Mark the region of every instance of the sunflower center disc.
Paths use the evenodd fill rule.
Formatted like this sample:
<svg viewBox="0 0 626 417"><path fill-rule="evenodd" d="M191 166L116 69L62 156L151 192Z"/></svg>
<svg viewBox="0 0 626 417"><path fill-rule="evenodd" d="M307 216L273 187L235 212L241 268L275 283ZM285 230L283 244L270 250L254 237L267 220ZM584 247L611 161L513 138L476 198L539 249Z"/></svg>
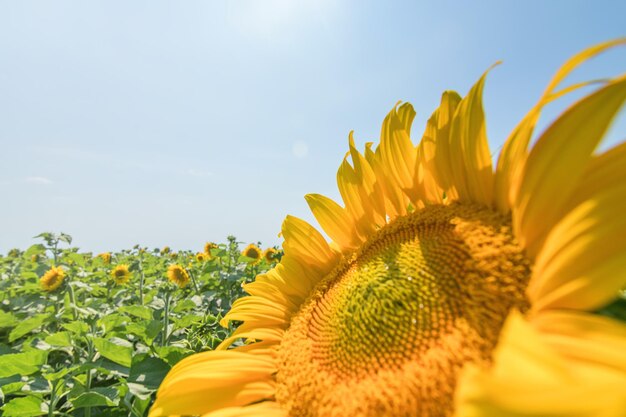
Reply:
<svg viewBox="0 0 626 417"><path fill-rule="evenodd" d="M450 416L453 411L453 397L458 374L464 364L470 362L488 365L504 320L512 308L526 310L528 303L524 295L530 273L530 263L513 237L509 218L482 206L458 203L448 206L432 206L398 219L378 232L322 281L292 320L279 349L276 399L294 416Z"/></svg>

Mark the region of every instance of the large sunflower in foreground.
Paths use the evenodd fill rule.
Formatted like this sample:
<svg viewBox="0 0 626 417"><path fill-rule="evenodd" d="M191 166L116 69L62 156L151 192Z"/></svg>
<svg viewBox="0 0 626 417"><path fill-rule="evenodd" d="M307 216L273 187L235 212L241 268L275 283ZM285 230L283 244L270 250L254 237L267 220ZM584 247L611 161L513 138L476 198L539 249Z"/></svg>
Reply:
<svg viewBox="0 0 626 417"><path fill-rule="evenodd" d="M394 108L384 120L379 146L359 152L350 136L348 155L338 170L338 187L346 208L321 195L307 195L307 201L331 243L305 221L288 216L282 227L284 255L277 267L244 287L250 296L237 300L223 322L244 322L217 350L187 357L173 368L162 383L150 416L182 415L227 416L622 416L626 406L626 324L591 312L614 300L626 281L626 142L602 154L593 153L626 97L626 76L615 78L574 104L554 121L529 151L528 143L543 105L582 85L555 90L571 69L618 41L591 48L569 60L557 74L542 97L507 139L493 171L481 101L484 75L463 99L455 92L445 92L416 147L410 140L414 109L407 104Z"/></svg>

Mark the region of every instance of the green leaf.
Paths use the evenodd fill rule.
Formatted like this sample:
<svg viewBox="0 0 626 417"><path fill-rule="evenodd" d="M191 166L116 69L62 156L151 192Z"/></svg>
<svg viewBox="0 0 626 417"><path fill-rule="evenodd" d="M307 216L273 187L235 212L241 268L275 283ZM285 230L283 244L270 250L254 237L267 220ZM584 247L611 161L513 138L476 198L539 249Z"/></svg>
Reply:
<svg viewBox="0 0 626 417"><path fill-rule="evenodd" d="M179 301L175 307L171 310L175 313L179 313L187 311L196 308L196 302L195 304L192 300L186 299Z"/></svg>
<svg viewBox="0 0 626 417"><path fill-rule="evenodd" d="M24 257L25 255L28 259L34 255L40 254L45 252L46 250L45 246L41 244L35 244L31 246L25 251Z"/></svg>
<svg viewBox="0 0 626 417"><path fill-rule="evenodd" d="M203 320L203 316L197 315L187 315L182 317L182 318L175 321L175 328L178 329L185 328L191 326L192 324L201 322Z"/></svg>
<svg viewBox="0 0 626 417"><path fill-rule="evenodd" d="M7 328L15 326L18 322L14 315L9 312L0 311L0 328Z"/></svg>
<svg viewBox="0 0 626 417"><path fill-rule="evenodd" d="M69 332L58 332L48 336L44 339L46 343L51 344L49 345L54 346L65 347L72 346L72 341L71 336Z"/></svg>
<svg viewBox="0 0 626 417"><path fill-rule="evenodd" d="M64 323L63 322L62 327L71 332L78 334L85 334L89 331L89 327L87 324L83 322L75 321L76 322Z"/></svg>
<svg viewBox="0 0 626 417"><path fill-rule="evenodd" d="M136 396L133 401L132 404L133 415L136 416L142 416L148 413L146 413L146 412L152 401L151 397L149 396L143 399Z"/></svg>
<svg viewBox="0 0 626 417"><path fill-rule="evenodd" d="M149 320L153 318L153 313L151 309L147 307L143 306L135 305L127 306L120 307L118 311L144 320Z"/></svg>
<svg viewBox="0 0 626 417"><path fill-rule="evenodd" d="M21 337L27 334L33 330L39 328L49 316L46 314L39 314L25 320L20 323L13 329L9 335L9 342L12 342Z"/></svg>
<svg viewBox="0 0 626 417"><path fill-rule="evenodd" d="M112 407L119 405L119 391L113 387L105 387L103 388L92 388L90 391L82 393L75 398L71 399L71 401L75 409L86 407L97 407L101 406Z"/></svg>
<svg viewBox="0 0 626 417"><path fill-rule="evenodd" d="M29 375L38 371L41 365L45 364L47 360L48 351L35 350L31 350L26 352L11 354L0 355L0 378L8 377L16 374L23 375Z"/></svg>
<svg viewBox="0 0 626 417"><path fill-rule="evenodd" d="M79 366L71 366L70 368L66 367L56 372L46 373L42 376L47 380L50 381L54 381L58 380L62 378L66 375L79 369Z"/></svg>
<svg viewBox="0 0 626 417"><path fill-rule="evenodd" d="M44 410L42 406L42 400L34 396L27 396L13 399L1 407L4 416L21 417L25 417L38 416L47 414L47 410Z"/></svg>
<svg viewBox="0 0 626 417"><path fill-rule="evenodd" d="M0 387L2 387L8 384L10 384L21 381L21 376L17 374L15 374L9 377L4 377L0 378Z"/></svg>
<svg viewBox="0 0 626 417"><path fill-rule="evenodd" d="M133 351L131 347L122 346L105 339L97 337L93 337L92 339L95 346L99 353L104 357L116 363L126 367L131 367L132 351Z"/></svg>
<svg viewBox="0 0 626 417"><path fill-rule="evenodd" d="M187 356L193 353L191 350L179 347L174 346L158 347L156 352L159 354L160 358L167 362L170 366L174 366L178 362Z"/></svg>
<svg viewBox="0 0 626 417"><path fill-rule="evenodd" d="M84 266L85 264L85 257L81 254L76 253L72 252L65 255L65 258L74 262L76 265L80 266Z"/></svg>
<svg viewBox="0 0 626 417"><path fill-rule="evenodd" d="M117 314L109 314L99 319L98 322L99 325L104 327L106 333L111 331L118 327L125 325L129 321L128 317Z"/></svg>
<svg viewBox="0 0 626 417"><path fill-rule="evenodd" d="M172 367L160 358L146 357L133 361L130 371L128 382L140 384L150 390L156 390L159 386L165 376Z"/></svg>
<svg viewBox="0 0 626 417"><path fill-rule="evenodd" d="M72 241L72 237L69 235L64 233L60 233L58 237L59 241L62 241L68 244L71 244Z"/></svg>
<svg viewBox="0 0 626 417"><path fill-rule="evenodd" d="M154 391L147 388L144 385L136 383L128 382L127 385L129 392L134 396L142 400L148 400L151 396Z"/></svg>
<svg viewBox="0 0 626 417"><path fill-rule="evenodd" d="M152 320L148 321L143 321L136 323L130 323L126 328L128 332L136 335L140 337L146 344L151 345L161 330L162 326L162 322L159 320Z"/></svg>

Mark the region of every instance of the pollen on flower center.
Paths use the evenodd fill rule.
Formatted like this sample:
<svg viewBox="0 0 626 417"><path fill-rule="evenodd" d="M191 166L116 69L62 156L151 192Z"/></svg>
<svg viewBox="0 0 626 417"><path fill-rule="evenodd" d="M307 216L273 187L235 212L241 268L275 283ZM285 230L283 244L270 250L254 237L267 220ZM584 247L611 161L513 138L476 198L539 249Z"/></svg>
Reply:
<svg viewBox="0 0 626 417"><path fill-rule="evenodd" d="M446 416L451 415L453 396L458 372L467 361L488 365L503 322L511 308L526 310L528 303L523 294L530 275L530 263L513 237L509 218L479 205L457 203L447 206L435 205L398 219L378 232L322 281L294 318L280 345L277 378L277 400L294 416Z"/></svg>

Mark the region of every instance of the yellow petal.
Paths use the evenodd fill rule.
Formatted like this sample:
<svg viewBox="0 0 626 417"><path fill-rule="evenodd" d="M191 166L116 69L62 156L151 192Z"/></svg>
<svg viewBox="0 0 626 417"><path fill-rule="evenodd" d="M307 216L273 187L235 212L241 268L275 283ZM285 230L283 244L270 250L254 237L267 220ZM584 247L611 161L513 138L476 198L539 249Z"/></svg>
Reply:
<svg viewBox="0 0 626 417"><path fill-rule="evenodd" d="M459 379L455 400L456 415L463 417L548 417L621 417L626 406L626 381L620 372L607 372L606 367L580 360L565 357L546 340L546 335L535 329L521 317L518 312L508 318L502 331L499 343L494 353L494 363L490 369L482 369L475 365L466 366Z"/></svg>
<svg viewBox="0 0 626 417"><path fill-rule="evenodd" d="M437 111L437 129L436 133L434 162L436 169L435 174L437 182L444 191L447 197L447 201L454 201L458 199L459 195L455 182L455 176L451 167L453 163L451 145L450 131L453 117L462 98L455 91L445 91L442 96L440 105Z"/></svg>
<svg viewBox="0 0 626 417"><path fill-rule="evenodd" d="M536 256L551 228L564 213L571 196L582 176L593 151L602 138L610 123L626 98L626 77L621 77L586 97L571 107L549 127L539 139L527 158L523 171L523 175L514 209L514 224L516 235L532 259Z"/></svg>
<svg viewBox="0 0 626 417"><path fill-rule="evenodd" d="M282 340L284 334L284 330L280 328L250 328L254 326L248 326L248 323L244 323L230 336L222 341L216 350L227 350L236 340L245 339L260 341L273 342L277 344Z"/></svg>
<svg viewBox="0 0 626 417"><path fill-rule="evenodd" d="M251 283L243 284L244 290L249 294L254 296L263 297L286 306L286 307L295 312L303 300L299 297L291 296L284 291L281 290L279 286L269 282L256 280Z"/></svg>
<svg viewBox="0 0 626 417"><path fill-rule="evenodd" d="M573 194L571 199L567 206L574 207L598 193L599 190L604 190L622 184L626 184L626 142L624 142L598 156L594 156L588 165L583 175L581 180Z"/></svg>
<svg viewBox="0 0 626 417"><path fill-rule="evenodd" d="M345 210L354 223L357 229L362 226L362 222L373 224L372 213L372 208L368 201L361 197L362 191L362 179L358 177L353 167L349 163L346 156L340 166L337 173L337 184L345 206Z"/></svg>
<svg viewBox="0 0 626 417"><path fill-rule="evenodd" d="M554 90L576 67L598 54L617 45L626 43L626 38L599 44L585 50L568 60L557 72L544 92L538 103L534 106L513 131L505 143L498 159L494 189L495 205L501 212L508 212L512 206L512 202L516 200L520 181L514 181L514 177L520 178L519 171L527 155L527 147L536 123L544 106L550 102L570 92L596 81L579 83L556 92Z"/></svg>
<svg viewBox="0 0 626 417"><path fill-rule="evenodd" d="M416 113L413 107L410 103L405 103L397 108L397 116L403 128L410 137L412 123L416 115Z"/></svg>
<svg viewBox="0 0 626 417"><path fill-rule="evenodd" d="M303 266L314 266L324 268L329 265L334 263L337 257L332 251L323 236L312 226L303 220L293 216L287 216L282 227L282 234L285 239L283 246L285 256L292 257Z"/></svg>
<svg viewBox="0 0 626 417"><path fill-rule="evenodd" d="M398 108L392 109L384 120L381 132L380 153L383 166L389 177L393 179L396 186L407 192L411 201L415 201L417 198L414 191L414 172L415 166L416 150L409 137L410 125L416 113L408 102Z"/></svg>
<svg viewBox="0 0 626 417"><path fill-rule="evenodd" d="M462 99L457 108L451 125L450 141L451 171L454 177L453 181L459 194L460 200L477 202L486 206L491 206L493 202L493 172L490 152L486 134L485 118L482 103L482 94L487 71L472 88L466 97Z"/></svg>
<svg viewBox="0 0 626 417"><path fill-rule="evenodd" d="M626 324L610 318L582 312L561 310L563 311L547 311L537 315L532 321L533 327L542 333L544 340L554 349L560 352L563 356L574 360L583 361L598 367L605 367L608 372L621 374L626 379Z"/></svg>
<svg viewBox="0 0 626 417"><path fill-rule="evenodd" d="M626 200L626 184L621 184L606 190L601 190L594 196L582 203L563 218L548 235L543 248L537 257L532 278L527 291L532 302L534 310L564 308L587 310L598 308L617 297L617 292L626 285Z"/></svg>
<svg viewBox="0 0 626 417"><path fill-rule="evenodd" d="M280 407L275 401L265 401L263 402L242 407L229 407L201 416L204 417L287 417L287 412Z"/></svg>
<svg viewBox="0 0 626 417"><path fill-rule="evenodd" d="M374 153L371 148L371 143L367 143L365 153L366 159L374 172L376 176L376 181L382 190L384 198L386 216L390 219L406 214L409 202L408 198L395 181L386 170L382 161L381 152L379 147Z"/></svg>
<svg viewBox="0 0 626 417"><path fill-rule="evenodd" d="M360 244L362 240L357 234L353 218L347 211L331 199L319 194L307 194L305 198L312 212L322 228L332 240L338 244L344 250L351 250L355 248Z"/></svg>
<svg viewBox="0 0 626 417"><path fill-rule="evenodd" d="M378 182L374 171L365 157L356 149L352 135L349 136L349 145L350 153L354 168L355 174L361 181L362 186L361 195L362 205L369 204L373 212L373 221L377 227L385 224L386 218L384 197L382 188Z"/></svg>
<svg viewBox="0 0 626 417"><path fill-rule="evenodd" d="M437 125L438 109L431 116L427 122L425 130L417 149L416 168L416 179L420 187L420 191L423 199L426 203L435 204L442 204L444 191L438 184L436 178L437 173L435 162L435 155L437 151L436 136L437 138Z"/></svg>
<svg viewBox="0 0 626 417"><path fill-rule="evenodd" d="M167 416L174 414L194 415L207 413L221 408L248 404L273 397L275 390L275 386L271 376L276 370L273 359L241 352L231 351L213 351L193 355L184 359L172 368L162 383L157 394L157 398L150 412L150 417Z"/></svg>
<svg viewBox="0 0 626 417"><path fill-rule="evenodd" d="M262 327L273 325L278 326L287 326L290 318L293 313L288 307L262 297L250 296L238 299L233 304L232 308L220 322L222 326L227 327L230 321L244 321L257 324Z"/></svg>

